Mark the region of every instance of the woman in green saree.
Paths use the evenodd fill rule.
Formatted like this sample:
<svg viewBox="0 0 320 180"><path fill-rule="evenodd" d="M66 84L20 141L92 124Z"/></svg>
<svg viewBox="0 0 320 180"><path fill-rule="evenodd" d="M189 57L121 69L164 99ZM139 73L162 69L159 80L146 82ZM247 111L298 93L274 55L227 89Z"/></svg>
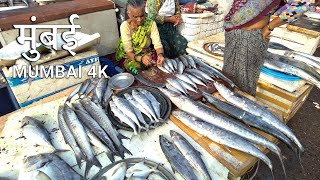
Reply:
<svg viewBox="0 0 320 180"><path fill-rule="evenodd" d="M136 73L137 70L145 68L153 65L162 66L164 59L164 54L157 26L155 22L149 18L145 18L144 7L143 0L129 0L127 4L126 13L126 21L123 22L120 27L121 38L120 38L116 52L116 60L119 61L124 59L124 66L127 71ZM152 42L154 49L149 48Z"/></svg>
<svg viewBox="0 0 320 180"><path fill-rule="evenodd" d="M164 48L165 56L169 58L175 58L186 53L186 50L188 41L180 34L176 31L175 27L180 24L182 20L180 16L181 13L178 0L147 0L147 6L146 10L149 18L155 20L158 26L159 31L162 43Z"/></svg>

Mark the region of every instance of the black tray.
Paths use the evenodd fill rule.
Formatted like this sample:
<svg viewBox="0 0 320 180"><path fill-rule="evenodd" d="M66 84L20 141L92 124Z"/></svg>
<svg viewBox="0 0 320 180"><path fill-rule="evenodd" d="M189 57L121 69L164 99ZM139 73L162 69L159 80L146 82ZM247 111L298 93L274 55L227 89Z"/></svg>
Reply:
<svg viewBox="0 0 320 180"><path fill-rule="evenodd" d="M115 95L119 97L125 98L123 95L126 93L132 94L132 90L144 89L150 92L157 100L160 104L160 115L163 120L167 120L169 117L171 113L171 110L172 106L171 102L162 92L157 89L151 87L141 86L133 86L135 87L130 87L126 89L121 91L116 94ZM110 121L118 128L123 129L129 131L133 131L133 129L129 126L126 124L121 122L118 118L114 116L113 112L111 110L110 105L108 105L107 110L107 112L109 116ZM147 116L143 115L144 118L147 123L151 121L150 120ZM141 131L145 131L143 128Z"/></svg>

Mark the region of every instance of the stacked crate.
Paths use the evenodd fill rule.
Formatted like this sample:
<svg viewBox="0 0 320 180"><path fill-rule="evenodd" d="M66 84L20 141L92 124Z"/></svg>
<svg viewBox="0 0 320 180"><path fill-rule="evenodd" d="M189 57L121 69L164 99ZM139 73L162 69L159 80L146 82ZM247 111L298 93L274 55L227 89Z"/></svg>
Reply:
<svg viewBox="0 0 320 180"><path fill-rule="evenodd" d="M189 42L197 40L206 38L207 37L218 33L223 32L223 15L217 15L213 13L203 13L199 14L182 14L182 18L183 22L178 27L178 32L186 38Z"/></svg>

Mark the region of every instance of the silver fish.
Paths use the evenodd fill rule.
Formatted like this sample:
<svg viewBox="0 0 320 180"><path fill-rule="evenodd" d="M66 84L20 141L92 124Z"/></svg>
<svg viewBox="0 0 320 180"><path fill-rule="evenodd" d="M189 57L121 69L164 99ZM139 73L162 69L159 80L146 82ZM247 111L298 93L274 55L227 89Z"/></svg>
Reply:
<svg viewBox="0 0 320 180"><path fill-rule="evenodd" d="M76 158L77 163L80 169L81 169L81 159L86 159L81 151L81 150L77 144L77 143L65 121L63 117L63 106L59 106L58 113L58 120L59 128L61 131L64 138L64 141L70 146L74 153Z"/></svg>
<svg viewBox="0 0 320 180"><path fill-rule="evenodd" d="M189 84L184 81L183 81L179 79L176 80L181 84L184 89L189 90L193 92L197 93L196 89L195 89Z"/></svg>
<svg viewBox="0 0 320 180"><path fill-rule="evenodd" d="M135 122L133 122L133 120L121 111L113 101L110 101L109 103L111 110L114 114L114 115L120 119L120 121L130 126L133 130L134 131L134 135L137 135L138 134L137 129Z"/></svg>
<svg viewBox="0 0 320 180"><path fill-rule="evenodd" d="M166 73L170 74L170 73L167 69L162 66L157 66L160 70Z"/></svg>
<svg viewBox="0 0 320 180"><path fill-rule="evenodd" d="M265 108L250 100L249 99L239 95L240 94L236 94L221 84L217 82L213 82L216 88L219 92L227 101L240 108L262 118L262 120L276 128L284 134L290 139L299 147L301 153L305 150L301 144L289 127L284 124L274 115Z"/></svg>
<svg viewBox="0 0 320 180"><path fill-rule="evenodd" d="M71 179L80 180L81 178L81 176L74 171L70 166L66 164L63 160L59 159L60 160L55 159L51 161L50 161L43 167L40 170L49 176L51 180L56 179Z"/></svg>
<svg viewBox="0 0 320 180"><path fill-rule="evenodd" d="M98 78L94 78L90 80L90 83L85 92L85 96L87 96L95 89L99 82L99 79Z"/></svg>
<svg viewBox="0 0 320 180"><path fill-rule="evenodd" d="M142 162L137 163L131 167L127 169L126 173L127 175L125 176L130 177L131 177L131 176L134 172L135 171L141 171L148 170L150 169L148 165L147 167L144 163L144 161L140 161Z"/></svg>
<svg viewBox="0 0 320 180"><path fill-rule="evenodd" d="M203 78L210 81L214 81L213 80L210 76L203 72L199 70L195 69L186 69L186 72L188 72L192 74L194 74Z"/></svg>
<svg viewBox="0 0 320 180"><path fill-rule="evenodd" d="M161 113L160 104L154 96L148 91L144 89L141 89L140 87L139 91L143 94L145 95L152 105L153 108L158 119L160 120L162 119L161 117Z"/></svg>
<svg viewBox="0 0 320 180"><path fill-rule="evenodd" d="M128 153L128 154L132 155L130 151L125 148L121 143L121 142L118 137L118 133L117 133L108 117L103 110L103 109L100 108L95 104L88 99L81 99L80 102L86 110L98 123L105 131L113 142L118 150L121 157L124 158L124 153Z"/></svg>
<svg viewBox="0 0 320 180"><path fill-rule="evenodd" d="M312 55L301 52L294 51L294 54L301 55L301 56L305 56L307 58L311 59L315 62L316 62L320 63L320 58Z"/></svg>
<svg viewBox="0 0 320 180"><path fill-rule="evenodd" d="M191 85L195 88L197 89L197 85L187 76L184 74L176 74L175 76L179 79L190 84Z"/></svg>
<svg viewBox="0 0 320 180"><path fill-rule="evenodd" d="M50 136L49 133L42 123L38 120L29 116L25 116L22 120L22 128L23 136L29 141L38 145L45 146L52 148L54 151L55 149L50 140Z"/></svg>
<svg viewBox="0 0 320 180"><path fill-rule="evenodd" d="M201 153L194 148L182 135L175 131L171 130L170 131L170 135L172 139L174 144L180 151L185 157L193 168L200 174L201 179L206 180L211 180L209 173L202 159L201 158Z"/></svg>
<svg viewBox="0 0 320 180"><path fill-rule="evenodd" d="M172 86L168 83L166 83L166 88L179 94L181 94L181 92Z"/></svg>
<svg viewBox="0 0 320 180"><path fill-rule="evenodd" d="M196 64L192 57L187 55L188 56L184 56L187 58L188 62L191 67L192 68L197 69Z"/></svg>
<svg viewBox="0 0 320 180"><path fill-rule="evenodd" d="M316 86L320 89L320 81L315 78L315 77L310 75L304 71L300 69L290 65L277 61L265 59L264 66L268 68L286 73L295 75L304 79L310 83L315 85Z"/></svg>
<svg viewBox="0 0 320 180"><path fill-rule="evenodd" d="M272 172L273 167L270 159L263 153L253 145L243 138L231 132L222 129L209 123L199 120L198 121L196 117L191 116L185 112L178 110L180 111L174 111L173 114L176 117L180 120L186 125L200 134L207 137L213 141L218 143L238 150L247 153L256 157L260 159L266 163Z"/></svg>
<svg viewBox="0 0 320 180"><path fill-rule="evenodd" d="M181 174L184 179L189 180L195 180L198 178L197 177L193 171L193 169L190 165L187 160L174 146L169 140L162 135L160 135L159 138L161 148L166 158L167 159L174 170Z"/></svg>
<svg viewBox="0 0 320 180"><path fill-rule="evenodd" d="M171 78L169 78L166 80L167 82L168 83L172 86L177 89L184 94L187 95L186 91L183 86L179 83L180 82L176 80Z"/></svg>
<svg viewBox="0 0 320 180"><path fill-rule="evenodd" d="M175 69L172 63L171 59L166 58L165 62L168 64L169 68L173 71L175 71Z"/></svg>
<svg viewBox="0 0 320 180"><path fill-rule="evenodd" d="M221 114L215 111L209 107L201 103L194 101L189 98L185 96L179 95L163 88L159 88L178 108L189 113L194 116L202 120L212 124L227 131L229 131L242 137L248 140L253 143L261 145L266 147L276 154L277 154L282 164L282 157L280 148L270 141L264 137L256 133L242 124L236 122L227 116Z"/></svg>
<svg viewBox="0 0 320 180"><path fill-rule="evenodd" d="M176 60L175 59L171 59L171 61L175 70L179 69L178 68L178 64Z"/></svg>
<svg viewBox="0 0 320 180"><path fill-rule="evenodd" d="M189 64L187 59L183 56L179 56L179 58L183 63L185 67L189 67Z"/></svg>
<svg viewBox="0 0 320 180"><path fill-rule="evenodd" d="M127 93L125 93L124 96L131 104L132 106L136 106L139 110L140 112L144 114L148 117L150 121L154 123L155 121L154 122L153 118L149 112L140 104L132 97L133 96ZM141 123L145 124L144 122Z"/></svg>
<svg viewBox="0 0 320 180"><path fill-rule="evenodd" d="M112 99L115 104L118 108L119 109L135 123L138 127L138 130L139 134L142 128L143 128L140 124L140 122L134 111L134 110L130 104L127 100L120 97L114 96L112 96Z"/></svg>
<svg viewBox="0 0 320 180"><path fill-rule="evenodd" d="M126 169L127 171L127 166L126 162L122 162L120 163L119 163L109 170L104 174L103 173L103 177L107 180L123 180L125 179Z"/></svg>
<svg viewBox="0 0 320 180"><path fill-rule="evenodd" d="M105 91L103 95L102 104L104 108L106 108L108 104L108 102L111 96L112 96L112 92L113 92L109 85L109 83L106 87Z"/></svg>
<svg viewBox="0 0 320 180"><path fill-rule="evenodd" d="M181 74L182 74L185 68L185 66L182 61L178 61L178 73Z"/></svg>
<svg viewBox="0 0 320 180"><path fill-rule="evenodd" d="M80 89L78 93L79 98L80 97L84 94L85 94L85 93L87 89L90 84L90 79L86 79L81 85Z"/></svg>
<svg viewBox="0 0 320 180"><path fill-rule="evenodd" d="M102 142L101 141L93 132L88 129L86 129L86 131L90 141L90 143L102 150L106 153L109 160L113 163L115 162L115 160L112 152L109 147L108 147Z"/></svg>
<svg viewBox="0 0 320 180"><path fill-rule="evenodd" d="M112 141L107 134L100 126L87 112L81 104L72 104L73 106L76 110L75 112L83 124L87 126L89 130L93 132L98 138L102 140L103 143L107 145L107 146L111 151L112 152L108 151L106 152L110 160L115 158L112 156L117 153Z"/></svg>
<svg viewBox="0 0 320 180"><path fill-rule="evenodd" d="M66 102L70 102L70 101L79 91L81 87L81 85L78 85L69 95L66 100Z"/></svg>
<svg viewBox="0 0 320 180"><path fill-rule="evenodd" d="M283 54L286 56L294 59L300 61L304 62L310 66L311 66L317 69L320 69L320 65L319 62L315 61L314 60L302 55L298 54L295 53L290 51L287 51Z"/></svg>
<svg viewBox="0 0 320 180"><path fill-rule="evenodd" d="M63 115L64 119L75 139L80 148L85 155L86 159L86 161L85 178L88 174L93 164L94 165L98 167L101 168L101 164L100 163L97 159L90 144L89 139L83 126L77 117L76 113L67 105L65 103L64 107L64 111Z"/></svg>
<svg viewBox="0 0 320 180"><path fill-rule="evenodd" d="M186 73L185 74L186 76L190 78L193 82L199 85L201 85L207 87L207 85L199 79L196 77L190 74Z"/></svg>
<svg viewBox="0 0 320 180"><path fill-rule="evenodd" d="M170 73L174 73L173 72L166 61L165 60L162 66L164 68Z"/></svg>
<svg viewBox="0 0 320 180"><path fill-rule="evenodd" d="M148 111L154 119L158 122L160 121L157 118L156 113L155 113L151 103L149 101L144 95L136 90L133 90L132 93L133 98Z"/></svg>
<svg viewBox="0 0 320 180"><path fill-rule="evenodd" d="M99 103L101 103L103 98L103 96L108 84L108 79L104 78L101 78L98 83L95 89L94 90L94 94L95 94L97 98Z"/></svg>
<svg viewBox="0 0 320 180"><path fill-rule="evenodd" d="M145 180L149 175L150 174L154 172L160 172L157 170L157 166L151 169L150 168L145 170L141 170L133 171L132 173L128 173L128 172L127 170L126 176L128 179L141 180Z"/></svg>

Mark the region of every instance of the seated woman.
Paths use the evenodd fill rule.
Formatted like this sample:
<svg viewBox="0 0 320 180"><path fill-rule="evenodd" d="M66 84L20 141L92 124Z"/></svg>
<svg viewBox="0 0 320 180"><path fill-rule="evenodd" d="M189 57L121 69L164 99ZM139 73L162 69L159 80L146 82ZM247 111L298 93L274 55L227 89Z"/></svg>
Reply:
<svg viewBox="0 0 320 180"><path fill-rule="evenodd" d="M186 53L187 44L188 42L183 36L176 32L175 26L179 25L182 21L180 15L181 13L178 0L147 0L147 6L146 10L149 18L155 20L157 23L162 43L164 48L165 56L169 58L175 58Z"/></svg>
<svg viewBox="0 0 320 180"><path fill-rule="evenodd" d="M157 26L155 22L149 18L145 18L144 7L143 0L129 0L127 4L126 11L126 21L123 22L120 27L121 38L120 38L116 52L116 60L119 61L124 59L124 66L126 70L131 72L136 71L134 69L142 69L152 65L156 65L161 66L164 60L163 51L163 47L161 43L159 34ZM153 45L154 49L150 49L151 41Z"/></svg>

